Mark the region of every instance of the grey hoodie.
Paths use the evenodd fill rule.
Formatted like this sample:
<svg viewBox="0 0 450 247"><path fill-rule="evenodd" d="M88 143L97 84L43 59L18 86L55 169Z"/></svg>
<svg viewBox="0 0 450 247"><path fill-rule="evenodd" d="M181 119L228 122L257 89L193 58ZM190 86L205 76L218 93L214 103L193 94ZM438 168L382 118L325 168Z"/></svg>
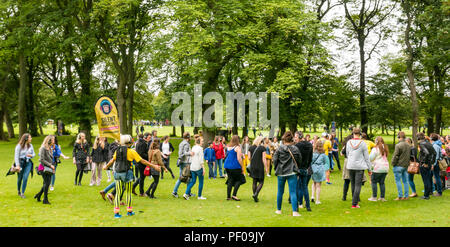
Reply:
<svg viewBox="0 0 450 247"><path fill-rule="evenodd" d="M346 154L348 158L347 165L347 169L350 170L370 170L371 168L371 164L369 158L368 149L366 143L361 139L352 139L347 142L346 147Z"/></svg>

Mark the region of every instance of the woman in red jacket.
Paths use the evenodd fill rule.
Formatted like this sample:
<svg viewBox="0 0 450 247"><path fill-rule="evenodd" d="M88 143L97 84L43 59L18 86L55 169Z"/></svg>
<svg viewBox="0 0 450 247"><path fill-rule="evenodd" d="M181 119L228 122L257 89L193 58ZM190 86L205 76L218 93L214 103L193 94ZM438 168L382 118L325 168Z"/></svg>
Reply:
<svg viewBox="0 0 450 247"><path fill-rule="evenodd" d="M222 167L225 156L224 151L223 141L223 137L216 136L213 144L213 148L215 152L216 158L216 160L214 170L214 178L218 177L217 176L217 168L219 168L219 170L220 178L224 178L222 171Z"/></svg>

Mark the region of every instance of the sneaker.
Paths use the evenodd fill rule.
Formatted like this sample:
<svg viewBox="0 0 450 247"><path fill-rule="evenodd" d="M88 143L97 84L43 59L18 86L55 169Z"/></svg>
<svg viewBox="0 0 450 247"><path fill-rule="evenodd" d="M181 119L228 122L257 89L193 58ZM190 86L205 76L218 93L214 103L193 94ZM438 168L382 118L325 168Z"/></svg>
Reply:
<svg viewBox="0 0 450 247"><path fill-rule="evenodd" d="M54 186L50 187L50 191L54 191L54 187L52 187Z"/></svg>
<svg viewBox="0 0 450 247"><path fill-rule="evenodd" d="M377 201L377 198L373 197L367 199L370 201Z"/></svg>
<svg viewBox="0 0 450 247"><path fill-rule="evenodd" d="M327 185L331 185L333 183L329 182L326 182Z"/></svg>
<svg viewBox="0 0 450 247"><path fill-rule="evenodd" d="M276 210L275 213L280 215L281 214L281 210Z"/></svg>
<svg viewBox="0 0 450 247"><path fill-rule="evenodd" d="M189 197L195 197L195 194L191 193L190 192Z"/></svg>
<svg viewBox="0 0 450 247"><path fill-rule="evenodd" d="M352 205L352 208L360 208L360 206L358 205L354 206L356 205Z"/></svg>
<svg viewBox="0 0 450 247"><path fill-rule="evenodd" d="M300 203L299 208L303 208L303 205L301 204Z"/></svg>
<svg viewBox="0 0 450 247"><path fill-rule="evenodd" d="M113 216L116 218L121 218L123 216L121 215L118 213L117 213Z"/></svg>
<svg viewBox="0 0 450 247"><path fill-rule="evenodd" d="M189 196L186 194L184 194L183 197L185 200L189 200Z"/></svg>
<svg viewBox="0 0 450 247"><path fill-rule="evenodd" d="M318 205L322 203L320 201L316 201L315 204Z"/></svg>
<svg viewBox="0 0 450 247"><path fill-rule="evenodd" d="M314 202L314 198L311 198L311 202Z"/></svg>
<svg viewBox="0 0 450 247"><path fill-rule="evenodd" d="M429 200L431 198L429 197L421 196L423 197L419 197L422 199Z"/></svg>
<svg viewBox="0 0 450 247"><path fill-rule="evenodd" d="M271 177L271 175L269 174L267 174L267 177Z"/></svg>
<svg viewBox="0 0 450 247"><path fill-rule="evenodd" d="M110 193L108 193L107 196L108 199L111 204L115 203L114 202L114 195L113 195Z"/></svg>
<svg viewBox="0 0 450 247"><path fill-rule="evenodd" d="M293 212L293 215L294 217L301 216L298 212Z"/></svg>
<svg viewBox="0 0 450 247"><path fill-rule="evenodd" d="M409 198L418 197L417 193L414 193L408 196L411 197Z"/></svg>
<svg viewBox="0 0 450 247"><path fill-rule="evenodd" d="M388 201L384 198L380 198L377 200L384 202Z"/></svg>
<svg viewBox="0 0 450 247"><path fill-rule="evenodd" d="M309 207L308 206L307 211L311 211L311 208Z"/></svg>
<svg viewBox="0 0 450 247"><path fill-rule="evenodd" d="M202 196L197 198L199 199L197 200L206 200L207 198Z"/></svg>
<svg viewBox="0 0 450 247"><path fill-rule="evenodd" d="M178 198L179 197L177 193L176 192L172 192L172 196L175 198Z"/></svg>
<svg viewBox="0 0 450 247"><path fill-rule="evenodd" d="M90 182L89 186L93 186L95 184L91 183Z"/></svg>
<svg viewBox="0 0 450 247"><path fill-rule="evenodd" d="M434 193L433 196L438 197L442 196L442 194L436 193Z"/></svg>
<svg viewBox="0 0 450 247"><path fill-rule="evenodd" d="M127 212L127 216L131 216L135 215L135 212L131 211L132 212Z"/></svg>

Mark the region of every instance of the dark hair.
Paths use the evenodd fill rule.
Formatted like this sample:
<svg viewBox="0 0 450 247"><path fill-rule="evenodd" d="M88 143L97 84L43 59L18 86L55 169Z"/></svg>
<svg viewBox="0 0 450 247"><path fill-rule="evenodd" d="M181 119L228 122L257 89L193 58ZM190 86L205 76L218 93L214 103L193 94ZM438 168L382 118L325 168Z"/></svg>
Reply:
<svg viewBox="0 0 450 247"><path fill-rule="evenodd" d="M208 145L209 147L212 143L212 141L208 141Z"/></svg>
<svg viewBox="0 0 450 247"><path fill-rule="evenodd" d="M303 132L301 131L296 131L295 134L298 135L298 138L301 139L303 138Z"/></svg>
<svg viewBox="0 0 450 247"><path fill-rule="evenodd" d="M367 140L368 138L368 137L366 133L362 133L361 136L362 139Z"/></svg>
<svg viewBox="0 0 450 247"><path fill-rule="evenodd" d="M144 135L143 134L139 134L138 137L140 139L144 138Z"/></svg>
<svg viewBox="0 0 450 247"><path fill-rule="evenodd" d="M360 135L361 134L361 130L358 128L354 128L352 132L354 136L355 135Z"/></svg>
<svg viewBox="0 0 450 247"><path fill-rule="evenodd" d="M150 135L152 135L148 132L146 132L143 134L143 138L146 138Z"/></svg>
<svg viewBox="0 0 450 247"><path fill-rule="evenodd" d="M425 138L425 134L423 132L419 132L417 135L417 139L420 140L424 140Z"/></svg>
<svg viewBox="0 0 450 247"><path fill-rule="evenodd" d="M291 131L286 131L283 136L282 139L284 142L291 143L293 140L293 136Z"/></svg>
<svg viewBox="0 0 450 247"><path fill-rule="evenodd" d="M189 132L185 132L183 135L183 139L190 139L190 135Z"/></svg>
<svg viewBox="0 0 450 247"><path fill-rule="evenodd" d="M439 139L439 135L435 133L431 133L430 136L430 137L433 141L437 141Z"/></svg>
<svg viewBox="0 0 450 247"><path fill-rule="evenodd" d="M159 149L160 144L159 139L155 139L152 143L151 147L149 148L153 150L155 149Z"/></svg>

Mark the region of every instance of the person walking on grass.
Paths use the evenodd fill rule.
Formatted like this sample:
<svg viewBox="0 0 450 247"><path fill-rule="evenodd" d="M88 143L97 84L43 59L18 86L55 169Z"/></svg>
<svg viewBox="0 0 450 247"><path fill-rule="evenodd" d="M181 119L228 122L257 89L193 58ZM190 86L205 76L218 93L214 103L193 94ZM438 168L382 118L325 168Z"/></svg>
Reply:
<svg viewBox="0 0 450 247"><path fill-rule="evenodd" d="M54 144L54 138L51 134L44 139L44 140L39 150L39 162L44 166L44 170L42 171L43 185L38 193L33 197L40 203L42 194L44 193L43 204L50 204L48 197L48 192L51 181L51 178L54 173L55 169L54 165L52 149L51 148Z"/></svg>
<svg viewBox="0 0 450 247"><path fill-rule="evenodd" d="M395 149L392 158L392 162L395 181L397 188L398 192L398 196L395 200L397 201L402 200L408 200L409 190L409 186L407 169L410 163L411 148L409 144L405 142L406 134L401 130L398 134L399 143L395 145ZM402 190L402 182L404 187L404 190Z"/></svg>
<svg viewBox="0 0 450 247"><path fill-rule="evenodd" d="M149 162L156 165L161 167L160 171L155 170L157 169L151 168L150 169L150 173L153 179L153 181L145 193L149 198L153 198L153 199L157 198L154 195L155 192L159 183L160 173L167 172L167 170L162 159L162 155L160 149L159 150L160 146L159 140L154 140L150 149L148 152Z"/></svg>
<svg viewBox="0 0 450 247"><path fill-rule="evenodd" d="M149 150L149 144L151 136L150 133L146 132L147 133L141 134L138 136L139 138L136 144L135 151L140 155L142 159L147 160L149 160L148 154ZM132 192L134 195L138 195L137 194L135 190L138 185L139 185L139 196L142 197L145 195L144 192L144 184L146 176L144 175L145 165L138 163L136 163L137 172L136 176L138 176L138 177L134 183L132 188Z"/></svg>
<svg viewBox="0 0 450 247"><path fill-rule="evenodd" d="M252 190L253 194L252 196L255 202L259 202L258 196L264 184L266 161L265 156L265 149L263 145L261 145L263 140L263 136L258 136L254 141L252 146L249 148L248 157L250 161L249 176L253 179Z"/></svg>
<svg viewBox="0 0 450 247"><path fill-rule="evenodd" d="M178 198L178 189L181 183L180 179L183 169L188 165L190 165L191 161L191 152L190 141L191 137L189 132L185 132L183 135L183 140L179 145L178 157L177 166L180 168L179 177L176 182L172 194L173 197Z"/></svg>
<svg viewBox="0 0 450 247"><path fill-rule="evenodd" d="M347 164L347 168L349 172L350 179L352 192L352 208L360 208L359 201L363 178L365 170L369 170L369 176L371 176L371 164L369 158L368 150L365 142L360 138L361 132L359 128L353 128L353 138L347 142L346 147L346 154L348 158Z"/></svg>
<svg viewBox="0 0 450 247"><path fill-rule="evenodd" d="M170 156L175 149L174 148L172 144L172 143L169 142L169 135L168 137L167 135L163 137L163 141L160 145L160 149L162 154L162 159L164 163L165 168L169 171L172 177L173 180L175 177L171 168L170 167ZM164 177L164 172L161 172L161 179L165 178Z"/></svg>
<svg viewBox="0 0 450 247"><path fill-rule="evenodd" d="M119 198L122 193L123 188L125 188L126 201L127 207L127 215L131 216L135 214L132 207L132 182L133 178L132 163L133 160L138 163L140 162L147 166L153 167L156 171L160 171L160 166L154 165L143 159L142 159L136 151L130 148L132 144L132 137L129 135L120 135L120 145L114 154L113 157L103 169L107 169L109 167L115 162L115 170L114 177L116 184L116 188L117 194L114 201L114 217L117 218L123 217L120 214L120 202Z"/></svg>
<svg viewBox="0 0 450 247"><path fill-rule="evenodd" d="M58 143L58 141L57 136L54 136L54 145L52 146L53 158L53 163L55 167L55 172L52 176L51 180L50 191L53 191L54 189L55 180L56 176L56 169L59 163L61 163L60 159L61 157L61 156L65 159L70 159L62 153L61 148L61 147Z"/></svg>
<svg viewBox="0 0 450 247"><path fill-rule="evenodd" d="M332 184L330 181L330 170L331 170L333 166L332 162L333 162L332 156L330 155L332 150L332 145L328 134L324 132L323 134L322 132L322 138L319 140L322 142L323 146L324 154L328 157L329 161L329 166L328 171L327 169L325 173L326 179L326 183L327 185L331 185Z"/></svg>
<svg viewBox="0 0 450 247"><path fill-rule="evenodd" d="M73 151L73 164L75 164L77 169L76 168L75 181L75 185L81 186L81 181L83 176L83 172L85 168L88 164L90 160L89 153L90 148L88 143L85 137L85 134L81 132L77 136L74 146Z"/></svg>
<svg viewBox="0 0 450 247"><path fill-rule="evenodd" d="M339 157L339 141L337 137L336 138L336 133L332 133L331 137L332 145L332 157L334 157L336 161L336 163L338 167L339 171L341 171L341 167Z"/></svg>
<svg viewBox="0 0 450 247"><path fill-rule="evenodd" d="M288 183L290 199L293 212L293 216L301 216L298 212L297 187L297 176L299 173L298 164L300 164L302 159L300 152L294 144L294 136L290 131L286 131L282 138L282 142L283 142L273 156L273 161L275 172L278 182L277 203L277 207L276 214L281 214L282 200L284 192L286 182Z"/></svg>
<svg viewBox="0 0 450 247"><path fill-rule="evenodd" d="M191 178L187 186L185 194L183 195L184 199L189 200L191 194L191 190L195 184L198 178L199 183L198 188L198 198L196 199L203 200L207 198L202 196L204 180L205 171L204 164L204 154L202 146L203 146L203 139L204 138L200 137L195 140L195 145L192 147L191 156L192 157L190 166Z"/></svg>
<svg viewBox="0 0 450 247"><path fill-rule="evenodd" d="M222 168L225 156L224 150L223 139L222 137L216 136L214 140L213 146L214 152L215 150L216 159L214 171L214 177L217 177L217 167L219 171L220 178L224 178L222 171Z"/></svg>
<svg viewBox="0 0 450 247"><path fill-rule="evenodd" d="M320 139L315 144L312 159L311 166L313 173L311 177L313 181L312 188L311 198L311 202L315 202L316 205L321 204L320 200L321 186L322 182L326 180L326 173L330 168L329 157L325 153L324 149L324 145Z"/></svg>
<svg viewBox="0 0 450 247"><path fill-rule="evenodd" d="M27 185L29 174L32 173L33 165L32 160L35 156L35 152L32 143L31 145L32 140L32 136L27 133L23 134L15 148L15 152L14 159L17 172L18 170L17 183L17 188L18 194L21 198L25 198L25 192Z"/></svg>
<svg viewBox="0 0 450 247"><path fill-rule="evenodd" d="M244 173L245 177L247 175L246 168L249 164L248 151L250 146L249 137L247 136L245 136L241 145L241 149L243 153L243 161Z"/></svg>
<svg viewBox="0 0 450 247"><path fill-rule="evenodd" d="M313 153L313 148L312 144L303 137L303 134L300 130L295 133L294 139L296 147L299 149L302 159L299 165L299 171L297 187L297 198L299 203L299 207L303 209L303 197L305 200L305 206L307 211L311 211L309 198L308 185L310 179L312 174L308 174L308 170L311 166Z"/></svg>
<svg viewBox="0 0 450 247"><path fill-rule="evenodd" d="M418 153L416 148L414 147L413 142L411 138L405 138L406 142L411 146L410 163L413 162L418 162ZM411 188L411 192L412 192L409 196L410 198L418 196L416 192L416 189L414 181L414 176L415 174L408 173L408 177L409 187Z"/></svg>
<svg viewBox="0 0 450 247"><path fill-rule="evenodd" d="M383 138L379 135L375 140L375 144L376 146L372 148L370 153L369 158L372 163L372 170L371 168L372 174L371 180L372 190L372 197L367 200L372 201L377 201L377 184L379 184L380 190L380 197L378 200L382 201L386 201L385 196L385 179L388 173L389 169L389 163L386 157L389 155L389 151L388 147L384 142Z"/></svg>
<svg viewBox="0 0 450 247"><path fill-rule="evenodd" d="M432 193L432 173L431 168L437 156L436 152L431 143L427 141L424 133L420 132L416 135L419 143L419 156L418 158L420 174L422 178L424 185L424 196L421 197L421 199L429 200Z"/></svg>
<svg viewBox="0 0 450 247"><path fill-rule="evenodd" d="M436 153L436 157L433 163L432 169L432 174L435 180L435 189L436 193L432 195L437 197L442 196L442 183L440 175L440 170L439 163L438 161L443 159L444 158L442 152L442 143L438 134L434 133L433 132L430 136L432 145Z"/></svg>
<svg viewBox="0 0 450 247"><path fill-rule="evenodd" d="M244 169L242 165L243 164L242 155L242 151L239 144L239 138L237 135L233 135L230 141L227 146L227 156L224 165L225 170L228 177L226 182L227 186L227 200L232 200L239 201L241 200L237 197L237 193L241 185L247 183L244 174ZM232 190L233 190L233 194L231 195Z"/></svg>
<svg viewBox="0 0 450 247"><path fill-rule="evenodd" d="M208 165L209 171L209 179L213 179L217 178L214 176L214 168L216 159L215 158L215 152L213 147L213 143L210 141L208 142L208 146L204 151L204 158Z"/></svg>
<svg viewBox="0 0 450 247"><path fill-rule="evenodd" d="M102 177L102 171L104 164L108 161L106 156L105 158L105 147L106 149L104 137L97 136L94 142L93 147L91 154L92 160L92 171L90 183L90 186L93 186L95 183L98 187L100 185Z"/></svg>

